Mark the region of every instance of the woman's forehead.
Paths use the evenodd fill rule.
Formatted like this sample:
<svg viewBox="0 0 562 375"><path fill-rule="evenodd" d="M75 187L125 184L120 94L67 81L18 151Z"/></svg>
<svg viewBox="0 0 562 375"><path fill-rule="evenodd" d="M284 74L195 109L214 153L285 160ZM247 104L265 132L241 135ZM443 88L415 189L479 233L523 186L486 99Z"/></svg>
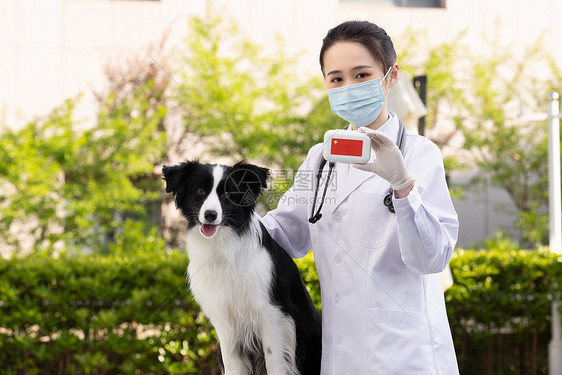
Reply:
<svg viewBox="0 0 562 375"><path fill-rule="evenodd" d="M356 42L338 42L327 49L324 55L324 73L327 74L333 71L347 71L359 66L370 66L378 71L382 74L381 62L374 58L368 49L363 44Z"/></svg>

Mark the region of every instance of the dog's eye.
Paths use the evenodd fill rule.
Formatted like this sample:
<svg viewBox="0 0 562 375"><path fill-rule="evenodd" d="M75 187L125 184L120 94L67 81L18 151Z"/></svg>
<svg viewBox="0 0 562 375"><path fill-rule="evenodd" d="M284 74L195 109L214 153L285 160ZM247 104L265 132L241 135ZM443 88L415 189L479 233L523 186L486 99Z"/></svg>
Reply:
<svg viewBox="0 0 562 375"><path fill-rule="evenodd" d="M225 192L222 194L223 198L230 198L231 194L229 192Z"/></svg>
<svg viewBox="0 0 562 375"><path fill-rule="evenodd" d="M204 189L197 189L196 192L196 194L202 196L206 195L206 193Z"/></svg>

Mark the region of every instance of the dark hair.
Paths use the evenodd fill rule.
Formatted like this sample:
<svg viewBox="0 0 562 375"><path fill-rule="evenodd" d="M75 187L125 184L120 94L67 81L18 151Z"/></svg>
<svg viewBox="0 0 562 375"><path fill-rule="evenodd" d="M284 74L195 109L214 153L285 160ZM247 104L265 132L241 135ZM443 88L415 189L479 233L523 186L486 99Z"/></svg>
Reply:
<svg viewBox="0 0 562 375"><path fill-rule="evenodd" d="M385 31L377 25L367 21L347 21L331 29L324 38L319 57L322 72L324 75L324 63L323 59L325 53L330 47L339 42L355 42L360 43L367 48L373 57L382 64L381 68L385 73L396 61L396 53L392 41Z"/></svg>

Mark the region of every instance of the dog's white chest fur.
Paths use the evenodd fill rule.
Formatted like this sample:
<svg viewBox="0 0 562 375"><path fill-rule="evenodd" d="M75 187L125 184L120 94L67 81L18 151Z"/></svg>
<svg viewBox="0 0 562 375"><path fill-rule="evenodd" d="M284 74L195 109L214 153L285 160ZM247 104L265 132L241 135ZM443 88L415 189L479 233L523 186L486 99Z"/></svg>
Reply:
<svg viewBox="0 0 562 375"><path fill-rule="evenodd" d="M227 314L232 316L222 318L247 320L251 316L263 310L264 305L269 305L269 290L272 280L273 265L269 253L262 248L255 240L251 241L246 238L251 234L240 237L236 235L228 228L222 227L213 240L204 239L196 229L189 232L187 244L190 261L188 271L191 289L195 297L209 317L213 321L221 315ZM215 312L217 306L220 311Z"/></svg>
<svg viewBox="0 0 562 375"><path fill-rule="evenodd" d="M294 357L296 342L295 326L292 319L271 303L270 292L274 270L272 260L268 252L259 243L258 221L254 219L250 233L240 236L234 233L230 228L221 227L215 237L211 240L203 237L198 230L189 230L187 236L187 249L190 260L188 268L190 287L195 298L217 331L223 352L223 358L226 368L237 368L240 374L246 374L249 363L244 363L243 358L230 358L240 351L236 346L241 346L250 351L263 351L269 374L298 374Z"/></svg>

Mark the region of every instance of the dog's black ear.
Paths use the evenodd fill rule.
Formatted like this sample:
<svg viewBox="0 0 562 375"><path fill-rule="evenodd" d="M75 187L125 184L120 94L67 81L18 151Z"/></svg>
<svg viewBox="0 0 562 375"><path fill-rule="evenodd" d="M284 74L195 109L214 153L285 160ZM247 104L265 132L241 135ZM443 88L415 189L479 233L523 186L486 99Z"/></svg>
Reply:
<svg viewBox="0 0 562 375"><path fill-rule="evenodd" d="M180 187L185 184L186 178L190 175L191 171L195 168L198 163L197 161L186 161L178 165L170 166L163 166L162 170L163 174L163 178L166 182L166 192L168 193L172 192L177 193Z"/></svg>
<svg viewBox="0 0 562 375"><path fill-rule="evenodd" d="M268 179L270 175L269 169L250 164L251 167L253 167L253 171L258 175L261 185L263 189L267 188L268 180Z"/></svg>
<svg viewBox="0 0 562 375"><path fill-rule="evenodd" d="M242 176L242 179L238 178L240 188L247 189L255 199L260 195L263 189L267 187L269 173L269 169L257 166L257 165L247 163L243 161L235 164L232 168L232 173L235 175Z"/></svg>
<svg viewBox="0 0 562 375"><path fill-rule="evenodd" d="M177 191L178 187L179 187L182 173L182 168L179 164L175 166L163 166L162 170L163 174L163 178L166 183L166 192L168 193Z"/></svg>

